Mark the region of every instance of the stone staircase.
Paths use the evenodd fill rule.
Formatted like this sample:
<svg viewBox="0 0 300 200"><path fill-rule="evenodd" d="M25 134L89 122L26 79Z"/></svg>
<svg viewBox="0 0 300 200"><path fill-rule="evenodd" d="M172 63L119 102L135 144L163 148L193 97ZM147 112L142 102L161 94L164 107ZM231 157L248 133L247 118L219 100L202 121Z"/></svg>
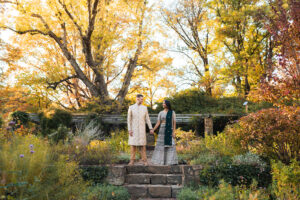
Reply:
<svg viewBox="0 0 300 200"><path fill-rule="evenodd" d="M138 199L160 199L164 198L167 199L171 199L171 198L175 199L177 194L183 186L183 175L180 166L145 166L138 165L134 166L126 166L125 184L124 185L128 190L133 200Z"/></svg>
<svg viewBox="0 0 300 200"><path fill-rule="evenodd" d="M132 166L124 165L115 165L110 167L107 179L108 183L115 185L122 186L126 188L130 194L132 200L156 200L161 199L170 200L176 199L177 194L182 187L198 181L199 173L203 166L178 165L166 166L161 166L151 165L150 161L154 148L154 135L147 134L147 155L149 166L138 165L138 164Z"/></svg>

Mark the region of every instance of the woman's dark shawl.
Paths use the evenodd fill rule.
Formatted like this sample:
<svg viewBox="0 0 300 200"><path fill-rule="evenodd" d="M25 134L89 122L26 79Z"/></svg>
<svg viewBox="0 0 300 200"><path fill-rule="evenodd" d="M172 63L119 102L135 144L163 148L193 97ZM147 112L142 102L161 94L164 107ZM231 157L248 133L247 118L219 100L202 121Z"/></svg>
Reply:
<svg viewBox="0 0 300 200"><path fill-rule="evenodd" d="M166 118L165 133L164 141L164 145L172 145L172 135L173 131L172 124L172 115L173 111L171 110L170 109L167 113Z"/></svg>

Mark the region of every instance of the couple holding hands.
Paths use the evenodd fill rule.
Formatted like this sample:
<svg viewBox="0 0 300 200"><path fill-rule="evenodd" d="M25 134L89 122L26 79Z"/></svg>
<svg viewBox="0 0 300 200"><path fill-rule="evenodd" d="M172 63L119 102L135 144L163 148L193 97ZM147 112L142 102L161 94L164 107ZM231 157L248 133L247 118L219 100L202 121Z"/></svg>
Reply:
<svg viewBox="0 0 300 200"><path fill-rule="evenodd" d="M143 95L138 94L136 98L136 104L130 106L128 110L128 114L127 119L129 135L129 140L128 144L130 145L131 151L130 161L129 165L133 165L135 161L135 157L136 149L140 148L141 153L142 161L144 165L148 165L146 153L146 122L150 130L150 134L154 134L154 131L160 126L157 139L156 144L151 160L151 164L158 165L171 165L178 164L178 159L176 151L175 140L176 121L176 117L175 112L171 108L171 104L167 99L163 103L163 110L158 114L157 123L153 129L149 116L148 111L146 106L142 105L143 101Z"/></svg>

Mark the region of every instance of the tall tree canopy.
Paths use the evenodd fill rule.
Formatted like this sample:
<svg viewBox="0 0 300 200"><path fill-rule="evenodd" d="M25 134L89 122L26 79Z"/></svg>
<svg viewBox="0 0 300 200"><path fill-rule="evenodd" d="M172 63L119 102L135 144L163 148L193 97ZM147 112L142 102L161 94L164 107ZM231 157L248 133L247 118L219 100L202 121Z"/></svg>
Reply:
<svg viewBox="0 0 300 200"><path fill-rule="evenodd" d="M113 99L122 104L128 91L132 77L137 66L150 67L152 62L158 63L165 61L159 46L148 37L153 33L150 28L152 7L146 0L127 1L123 0L114 1L106 0L81 0L77 1L65 0L41 0L17 1L2 1L10 12L9 16L1 16L0 28L7 29L23 36L19 38L24 48L33 58L25 61L28 65L36 67L36 74L30 74L31 67L22 77L35 75L35 79L47 84L49 88L56 89L60 87L72 100L75 105L80 107L83 100L96 98L100 104L109 104Z"/></svg>
<svg viewBox="0 0 300 200"><path fill-rule="evenodd" d="M262 1L254 0L213 0L211 6L215 12L217 18L220 24L217 28L217 34L220 41L222 41L226 48L228 55L223 58L227 63L223 71L226 78L231 79L232 85L236 88L237 94L247 96L252 86L255 87L264 71L264 64L266 60L266 46L268 43L269 34L263 26L262 21L257 19L257 14L265 11L260 8L266 8Z"/></svg>

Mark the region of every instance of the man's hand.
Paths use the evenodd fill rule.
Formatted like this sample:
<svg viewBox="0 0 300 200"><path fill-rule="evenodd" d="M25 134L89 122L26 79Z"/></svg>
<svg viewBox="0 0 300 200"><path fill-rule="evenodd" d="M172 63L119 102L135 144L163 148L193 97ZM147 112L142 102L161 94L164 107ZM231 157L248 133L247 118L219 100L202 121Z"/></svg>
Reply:
<svg viewBox="0 0 300 200"><path fill-rule="evenodd" d="M133 131L129 131L129 135L132 136L133 136Z"/></svg>
<svg viewBox="0 0 300 200"><path fill-rule="evenodd" d="M150 134L154 134L154 130L152 129L150 129Z"/></svg>

